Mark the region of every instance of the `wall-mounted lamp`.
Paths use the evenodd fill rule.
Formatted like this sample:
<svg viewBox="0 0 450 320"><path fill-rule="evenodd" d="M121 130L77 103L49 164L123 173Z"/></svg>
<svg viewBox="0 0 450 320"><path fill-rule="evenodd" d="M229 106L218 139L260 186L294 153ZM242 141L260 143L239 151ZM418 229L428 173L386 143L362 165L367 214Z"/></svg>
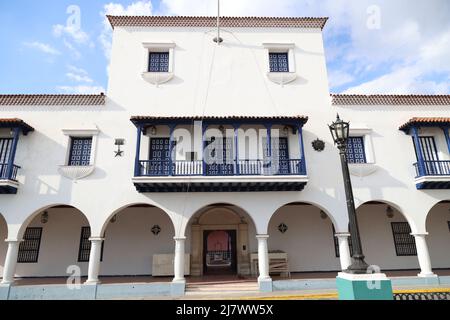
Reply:
<svg viewBox="0 0 450 320"><path fill-rule="evenodd" d="M157 131L156 127L154 126L150 126L149 129L150 135L154 135L152 136L156 135Z"/></svg>
<svg viewBox="0 0 450 320"><path fill-rule="evenodd" d="M320 210L320 215L321 219L325 220L326 218L327 220L328 216L323 210Z"/></svg>
<svg viewBox="0 0 450 320"><path fill-rule="evenodd" d="M391 206L388 205L386 209L386 216L389 218L393 218L394 216L394 211Z"/></svg>
<svg viewBox="0 0 450 320"><path fill-rule="evenodd" d="M49 215L47 211L44 211L41 216L41 223L45 224L46 223L48 222L49 216Z"/></svg>
<svg viewBox="0 0 450 320"><path fill-rule="evenodd" d="M110 220L111 223L115 223L117 220L117 215L114 215Z"/></svg>
<svg viewBox="0 0 450 320"><path fill-rule="evenodd" d="M283 135L286 136L289 134L289 127L287 126L285 126L282 131Z"/></svg>
<svg viewBox="0 0 450 320"><path fill-rule="evenodd" d="M115 151L115 157L119 157L123 156L123 152L120 148L121 145L122 147L125 143L125 140L123 139L115 139L115 145L119 148Z"/></svg>
<svg viewBox="0 0 450 320"><path fill-rule="evenodd" d="M220 125L218 128L221 133L224 134L225 134L225 129L223 125Z"/></svg>

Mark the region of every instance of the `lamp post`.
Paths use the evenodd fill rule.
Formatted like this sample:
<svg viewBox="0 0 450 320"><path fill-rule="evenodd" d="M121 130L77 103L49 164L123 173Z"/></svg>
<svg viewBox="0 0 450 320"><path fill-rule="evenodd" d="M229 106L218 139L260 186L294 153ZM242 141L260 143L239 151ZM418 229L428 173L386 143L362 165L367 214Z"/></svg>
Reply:
<svg viewBox="0 0 450 320"><path fill-rule="evenodd" d="M347 147L347 142L349 135L349 122L342 121L337 114L337 120L330 125L329 128L335 144L339 150L343 175L349 223L349 229L351 236L351 240L353 248L352 263L344 272L354 274L366 274L369 266L364 260L359 231L357 220L353 194L346 153Z"/></svg>

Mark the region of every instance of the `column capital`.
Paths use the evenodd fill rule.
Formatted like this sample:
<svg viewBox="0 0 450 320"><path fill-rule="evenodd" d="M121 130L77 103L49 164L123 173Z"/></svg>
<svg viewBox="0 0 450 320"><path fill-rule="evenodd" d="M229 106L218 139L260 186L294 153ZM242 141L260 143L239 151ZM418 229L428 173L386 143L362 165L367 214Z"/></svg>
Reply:
<svg viewBox="0 0 450 320"><path fill-rule="evenodd" d="M172 238L176 241L184 241L186 240L186 236L176 236Z"/></svg>
<svg viewBox="0 0 450 320"><path fill-rule="evenodd" d="M92 241L103 241L106 239L102 237L90 237L89 240Z"/></svg>
<svg viewBox="0 0 450 320"><path fill-rule="evenodd" d="M269 237L269 235L267 234L257 234L256 237L258 240L261 239L268 239Z"/></svg>
<svg viewBox="0 0 450 320"><path fill-rule="evenodd" d="M427 232L419 232L415 233L411 233L409 234L415 237L424 237L430 234Z"/></svg>
<svg viewBox="0 0 450 320"><path fill-rule="evenodd" d="M5 242L10 243L18 242L19 243L24 241L23 239L19 239L13 238L9 239L11 238L8 238L4 240Z"/></svg>
<svg viewBox="0 0 450 320"><path fill-rule="evenodd" d="M334 235L335 237L340 238L347 238L351 236L352 235L348 232L336 232Z"/></svg>

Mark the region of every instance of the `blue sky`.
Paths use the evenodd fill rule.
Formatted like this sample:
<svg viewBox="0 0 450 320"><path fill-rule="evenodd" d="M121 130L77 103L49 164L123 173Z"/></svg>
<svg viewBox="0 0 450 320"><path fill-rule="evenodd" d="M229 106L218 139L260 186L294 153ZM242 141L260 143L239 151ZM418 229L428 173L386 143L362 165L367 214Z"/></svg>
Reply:
<svg viewBox="0 0 450 320"><path fill-rule="evenodd" d="M403 0L320 0L277 0L274 8L274 0L222 0L223 15L329 16L330 20L324 31L330 87L331 92L364 93L409 93L450 94L450 84L450 1L444 0L411 1ZM82 0L17 0L13 1L0 1L0 36L2 40L2 49L0 53L0 93L91 93L104 91L107 86L108 51L111 31L104 18L104 13L119 14L209 15L215 14L216 0L134 0L122 1ZM67 28L67 22L73 12L66 11L74 5L80 9L80 30Z"/></svg>

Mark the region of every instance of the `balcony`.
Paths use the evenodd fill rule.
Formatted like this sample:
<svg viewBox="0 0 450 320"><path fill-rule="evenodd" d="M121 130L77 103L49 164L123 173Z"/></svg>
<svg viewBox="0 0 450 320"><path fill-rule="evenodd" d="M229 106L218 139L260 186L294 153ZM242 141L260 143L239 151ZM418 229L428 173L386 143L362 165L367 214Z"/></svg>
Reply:
<svg viewBox="0 0 450 320"><path fill-rule="evenodd" d="M450 150L450 137L449 133L450 123L450 118L445 118L412 118L399 129L412 136L417 161L413 164L415 171L415 183L417 189L450 189L450 162L449 158ZM446 157L446 161L441 159Z"/></svg>
<svg viewBox="0 0 450 320"><path fill-rule="evenodd" d="M303 117L263 118L259 117L245 118L169 118L133 117L132 121L138 129L138 134L134 177L133 182L138 192L230 192L253 191L301 191L308 181L303 149L302 126L308 119ZM182 140L175 132L177 128L185 131ZM247 136L252 136L255 140L249 144L244 141ZM140 154L149 154L149 159L141 159ZM277 132L278 127L283 132L280 138ZM180 141L189 142L183 148ZM259 126L260 132L251 135ZM248 155L257 155L261 156L253 158ZM188 154L192 159L186 159ZM146 138L148 142L141 142Z"/></svg>
<svg viewBox="0 0 450 320"><path fill-rule="evenodd" d="M25 135L34 130L34 129L21 120L15 118L13 119L0 119L0 194L16 194L19 186L17 176L20 166L14 164L16 152L20 134L21 131Z"/></svg>
<svg viewBox="0 0 450 320"><path fill-rule="evenodd" d="M447 160L443 161L427 161L425 160L421 163L415 162L414 165L416 172L416 176L415 180L417 189L450 189L450 161Z"/></svg>

